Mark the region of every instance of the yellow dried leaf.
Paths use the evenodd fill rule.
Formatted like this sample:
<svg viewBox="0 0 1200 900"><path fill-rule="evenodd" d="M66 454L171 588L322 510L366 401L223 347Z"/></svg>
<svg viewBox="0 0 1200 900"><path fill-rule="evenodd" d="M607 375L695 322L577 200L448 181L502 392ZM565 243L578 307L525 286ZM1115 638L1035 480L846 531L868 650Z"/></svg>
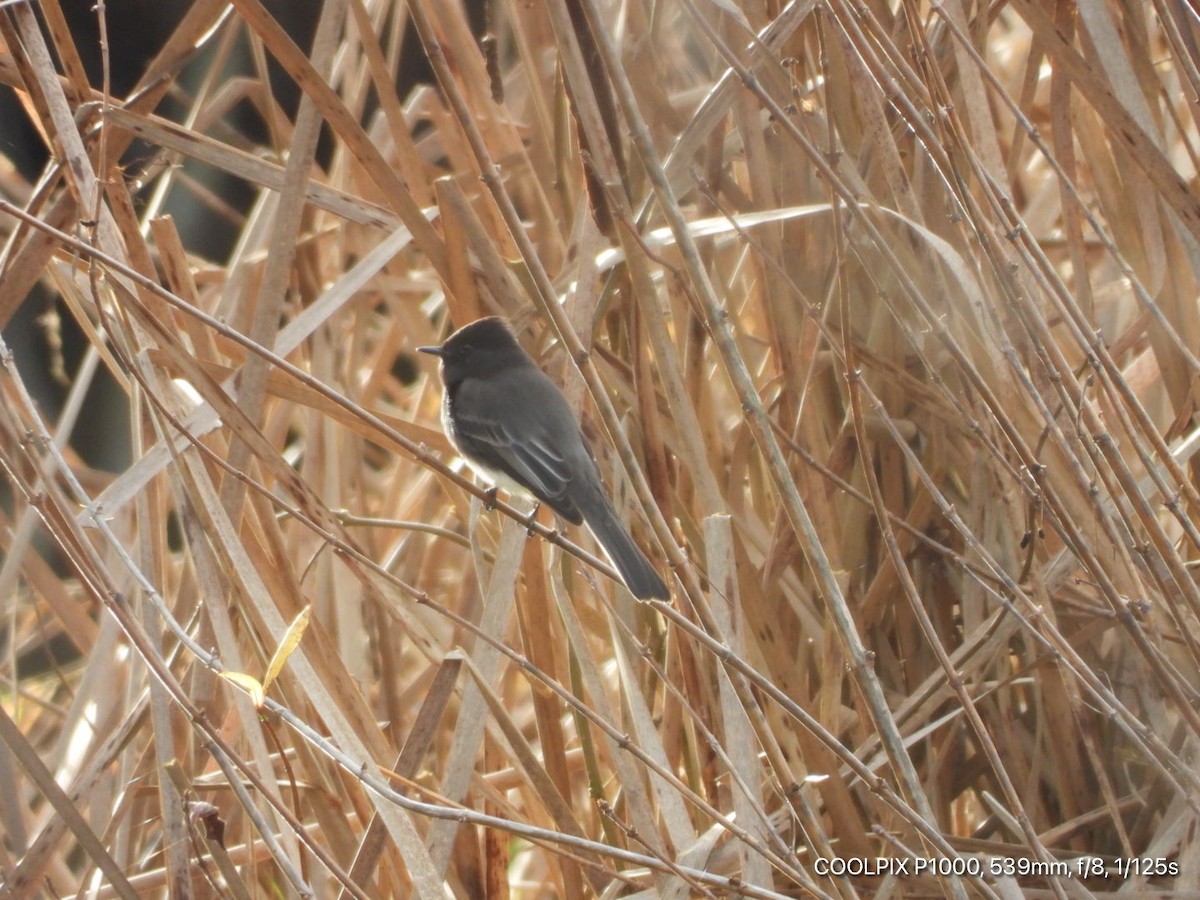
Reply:
<svg viewBox="0 0 1200 900"><path fill-rule="evenodd" d="M308 626L311 616L311 605L306 605L297 615L288 628L269 664L263 680L263 689L264 693L268 690L291 654L301 641Z"/></svg>
<svg viewBox="0 0 1200 900"><path fill-rule="evenodd" d="M262 709L265 699L265 690L264 685L251 675L239 672L221 672L221 677L241 688L249 694L257 709Z"/></svg>

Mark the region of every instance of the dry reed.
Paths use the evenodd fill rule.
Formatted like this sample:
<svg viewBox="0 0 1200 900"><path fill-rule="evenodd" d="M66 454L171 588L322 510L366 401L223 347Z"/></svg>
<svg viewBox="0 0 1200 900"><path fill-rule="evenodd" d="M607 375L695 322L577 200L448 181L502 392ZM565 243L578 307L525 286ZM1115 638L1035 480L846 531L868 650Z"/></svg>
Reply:
<svg viewBox="0 0 1200 900"><path fill-rule="evenodd" d="M36 184L0 170L0 327L42 286L88 343L56 420L34 399L39 377L0 346L0 436L4 698L0 706L0 895L113 896L515 896L1077 896L1125 889L1166 897L1199 890L1200 612L1196 397L1200 20L1177 0L632 2L491 0L486 39L446 0L326 0L310 48L301 50L258 0L196 1L130 93L88 76L57 0L0 3L0 81L15 90L53 157ZM484 313L504 313L577 405L618 504L673 584L672 602L638 605L614 582L586 535L483 494L439 433L437 374L412 351ZM72 442L91 385L104 370L128 398L132 462L116 473L89 467ZM438 82L400 97L394 78L403 33L416 29ZM197 235L216 220L234 223L237 242L221 261L197 251ZM909 875L839 875L828 861L909 860ZM269 57L303 92L290 117L265 82ZM268 136L255 145L229 118L238 102L255 106ZM218 175L250 187L248 212L223 198ZM255 74L228 78L238 51Z"/></svg>

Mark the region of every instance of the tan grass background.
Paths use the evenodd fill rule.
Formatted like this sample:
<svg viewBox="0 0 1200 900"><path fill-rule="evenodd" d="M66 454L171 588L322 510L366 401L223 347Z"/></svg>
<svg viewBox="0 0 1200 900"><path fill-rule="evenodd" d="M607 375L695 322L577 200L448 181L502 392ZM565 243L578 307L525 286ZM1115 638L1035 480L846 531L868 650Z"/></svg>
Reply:
<svg viewBox="0 0 1200 900"><path fill-rule="evenodd" d="M0 866L4 896L621 896L1076 896L1117 891L1196 896L1200 721L1197 448L1200 18L1178 1L491 0L485 41L448 0L326 0L311 50L300 51L258 0L198 0L128 96L89 80L56 0L0 3L0 80L16 90L54 158L34 184L0 159L0 326L41 282L90 340L55 420L31 400L31 373L0 347L2 698L0 705ZM439 432L436 370L412 350L485 313L503 313L578 406L618 505L674 587L671 603L638 605L606 574L587 535L501 501L491 511ZM101 368L129 395L133 463L115 474L89 468L70 443L86 389ZM233 220L239 240L224 261L199 256L167 208ZM401 97L392 85L402 34L417 30L438 80ZM942 873L833 877L822 860L941 860ZM296 116L284 114L264 82L269 57L304 91ZM256 192L246 215L203 186L213 173L234 174ZM251 145L225 119L242 98L260 109L270 140ZM18 670L19 659L64 638L71 650L37 671ZM238 42L250 48L257 75L231 81L222 74ZM327 165L313 163L322 126L331 138Z"/></svg>

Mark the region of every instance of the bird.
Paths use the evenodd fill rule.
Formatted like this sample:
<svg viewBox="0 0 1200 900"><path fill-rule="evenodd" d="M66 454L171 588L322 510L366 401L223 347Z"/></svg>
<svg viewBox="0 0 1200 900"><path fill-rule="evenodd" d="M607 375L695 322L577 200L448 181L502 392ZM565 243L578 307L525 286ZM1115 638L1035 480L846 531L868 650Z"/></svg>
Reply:
<svg viewBox="0 0 1200 900"><path fill-rule="evenodd" d="M503 318L491 315L462 326L439 345L418 347L418 351L438 357L443 385L442 424L448 438L469 466L489 483L551 507L559 516L576 525L586 524L632 594L639 600L669 599L669 590L657 571L635 543L608 498L597 464L577 421L561 391L524 350Z"/></svg>

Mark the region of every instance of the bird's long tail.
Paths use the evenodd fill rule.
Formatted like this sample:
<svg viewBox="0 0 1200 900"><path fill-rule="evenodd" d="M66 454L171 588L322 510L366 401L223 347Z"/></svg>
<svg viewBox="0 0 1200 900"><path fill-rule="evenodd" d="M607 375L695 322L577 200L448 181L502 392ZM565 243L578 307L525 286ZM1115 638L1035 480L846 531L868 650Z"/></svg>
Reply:
<svg viewBox="0 0 1200 900"><path fill-rule="evenodd" d="M603 548L629 590L638 600L657 599L669 600L669 592L666 585L650 562L636 545L607 498L600 496L584 511L587 525Z"/></svg>

